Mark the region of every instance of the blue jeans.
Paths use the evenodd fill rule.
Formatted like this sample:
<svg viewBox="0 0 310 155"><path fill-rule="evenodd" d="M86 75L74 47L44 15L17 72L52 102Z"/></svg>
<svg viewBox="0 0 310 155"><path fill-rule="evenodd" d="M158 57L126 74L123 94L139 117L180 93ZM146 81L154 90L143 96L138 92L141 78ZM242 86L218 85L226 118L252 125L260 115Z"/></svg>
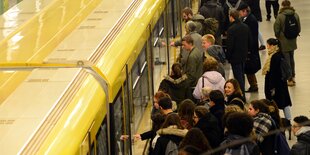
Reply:
<svg viewBox="0 0 310 155"><path fill-rule="evenodd" d="M243 62L241 63L237 63L231 64L234 77L239 83L241 89L244 94L245 90L245 84L244 69L245 63Z"/></svg>

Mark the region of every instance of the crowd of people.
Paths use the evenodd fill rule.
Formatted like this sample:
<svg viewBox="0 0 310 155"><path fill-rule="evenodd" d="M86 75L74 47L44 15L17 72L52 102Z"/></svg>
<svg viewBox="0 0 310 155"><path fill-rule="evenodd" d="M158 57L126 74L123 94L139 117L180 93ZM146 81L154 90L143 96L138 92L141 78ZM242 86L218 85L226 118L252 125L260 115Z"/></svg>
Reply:
<svg viewBox="0 0 310 155"><path fill-rule="evenodd" d="M134 135L135 139L151 139L149 150L149 154L195 154L208 153L212 154L251 155L269 155L276 154L275 144L276 134L267 134L271 131L284 127L284 123L289 127L297 137L297 142L288 153L310 155L310 127L309 119L305 116L298 116L293 119L290 110L292 103L287 86L296 86L295 73L294 52L297 48L297 38L288 38L286 34L286 18L290 15L294 16L300 34L300 24L299 17L288 0L283 0L279 11L279 0L266 0L267 22L271 17L271 6L273 6L275 19L274 28L275 37L267 39L267 44L263 43L259 27L259 23L262 19L259 0L228 0L224 1L208 0L201 0L198 13L194 14L188 6L182 10L182 17L185 22L186 35L177 41L171 42L170 46L182 46L178 61L172 65L171 74L164 77L154 97L154 104L151 117L153 123L150 131ZM246 101L245 94L258 92L256 74L260 69L265 77L264 90L265 98L250 101ZM291 71L290 77L283 79L283 70L281 69L283 61L287 62ZM234 78L227 79L223 65L230 63ZM267 59L261 65L259 50L266 49L268 54ZM245 90L245 76L251 87ZM280 119L279 110L283 110L285 118ZM290 127L290 121L294 124Z"/></svg>

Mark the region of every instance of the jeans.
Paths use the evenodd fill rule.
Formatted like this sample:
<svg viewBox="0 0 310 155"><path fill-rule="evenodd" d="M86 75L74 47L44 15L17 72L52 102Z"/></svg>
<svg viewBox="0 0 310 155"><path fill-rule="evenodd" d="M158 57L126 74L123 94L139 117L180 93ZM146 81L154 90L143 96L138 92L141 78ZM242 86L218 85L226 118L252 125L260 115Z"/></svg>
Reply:
<svg viewBox="0 0 310 155"><path fill-rule="evenodd" d="M291 113L290 106L286 106L283 110L284 115L286 119L291 120Z"/></svg>

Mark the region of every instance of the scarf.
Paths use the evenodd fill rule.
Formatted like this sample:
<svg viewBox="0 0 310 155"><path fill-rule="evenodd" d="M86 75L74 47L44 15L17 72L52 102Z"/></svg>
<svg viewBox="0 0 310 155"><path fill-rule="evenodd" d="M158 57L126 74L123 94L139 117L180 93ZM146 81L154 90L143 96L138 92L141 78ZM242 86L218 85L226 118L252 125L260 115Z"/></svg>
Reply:
<svg viewBox="0 0 310 155"><path fill-rule="evenodd" d="M274 54L278 52L279 49L277 45L273 46L272 46L268 48L268 56L263 67L262 72L263 75L266 75L269 70L270 72L270 65L271 59Z"/></svg>

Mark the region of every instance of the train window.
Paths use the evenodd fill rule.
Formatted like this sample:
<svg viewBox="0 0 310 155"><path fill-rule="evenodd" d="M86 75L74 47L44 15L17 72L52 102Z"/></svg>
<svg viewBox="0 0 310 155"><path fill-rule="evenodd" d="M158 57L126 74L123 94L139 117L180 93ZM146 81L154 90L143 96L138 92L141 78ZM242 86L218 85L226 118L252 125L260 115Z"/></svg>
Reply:
<svg viewBox="0 0 310 155"><path fill-rule="evenodd" d="M140 54L138 59L140 68L140 73L142 73L142 70L146 69L145 68L145 62L147 61L146 58L146 52L143 51L146 51L146 46L144 46L141 53Z"/></svg>
<svg viewBox="0 0 310 155"><path fill-rule="evenodd" d="M101 125L96 137L97 140L96 153L101 155L102 154L108 154L108 146L107 141L108 143L107 130L107 126L106 121L105 119Z"/></svg>
<svg viewBox="0 0 310 155"><path fill-rule="evenodd" d="M180 20L180 16L177 14L179 14L178 11L176 1L169 1L169 6L171 7L167 7L167 11L166 9L168 15L168 19L167 20L169 28L168 27L169 31L169 37L175 38L177 35L179 31L178 30L178 24Z"/></svg>
<svg viewBox="0 0 310 155"><path fill-rule="evenodd" d="M164 65L168 64L167 54L168 54L167 50L167 46L169 46L169 44L168 39L166 35L165 22L164 14L162 14L157 23L155 27L152 32L153 40L152 55L153 53L153 67L154 65L153 74L153 78L156 86L159 85L155 82L158 82L157 79L160 79L162 74L167 74L168 68L163 67L162 65ZM157 36L159 37L154 37Z"/></svg>
<svg viewBox="0 0 310 155"><path fill-rule="evenodd" d="M139 56L138 61L140 61L135 63L136 65L139 64L139 77L135 79L133 79L133 119L134 132L136 131L141 119L148 102L149 98L149 92L148 75L146 56L146 48L144 47ZM135 65L133 68L137 68L136 67ZM134 72L136 72L136 69L135 70Z"/></svg>
<svg viewBox="0 0 310 155"><path fill-rule="evenodd" d="M123 131L125 127L123 126L125 125L123 119L123 112L121 95L119 95L113 105L114 117L113 116L114 123L113 121L114 127L114 131L113 131L115 138L115 144L111 144L114 145L116 154L122 154L123 151L124 153L123 141L120 140L121 135L125 134L124 133Z"/></svg>

